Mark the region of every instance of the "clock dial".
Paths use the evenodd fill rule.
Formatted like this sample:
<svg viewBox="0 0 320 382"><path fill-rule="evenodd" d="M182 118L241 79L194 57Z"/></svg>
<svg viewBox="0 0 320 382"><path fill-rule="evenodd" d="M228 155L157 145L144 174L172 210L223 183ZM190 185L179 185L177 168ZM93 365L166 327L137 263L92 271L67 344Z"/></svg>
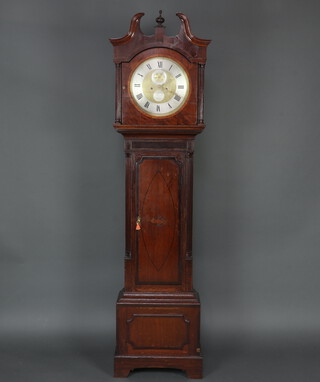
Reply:
<svg viewBox="0 0 320 382"><path fill-rule="evenodd" d="M130 92L133 99L138 108L151 116L160 117L170 116L178 111L184 106L190 91L189 81L188 76L183 68L174 60L164 57L153 57L142 62L134 71L130 80Z"/></svg>

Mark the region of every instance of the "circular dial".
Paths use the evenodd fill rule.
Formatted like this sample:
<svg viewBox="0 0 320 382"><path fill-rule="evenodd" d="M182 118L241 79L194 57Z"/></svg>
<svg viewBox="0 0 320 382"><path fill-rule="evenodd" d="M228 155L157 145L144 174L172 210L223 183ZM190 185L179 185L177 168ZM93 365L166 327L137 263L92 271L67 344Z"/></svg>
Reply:
<svg viewBox="0 0 320 382"><path fill-rule="evenodd" d="M190 89L188 77L184 69L174 60L164 57L153 57L142 62L134 71L130 80L130 92L133 99L138 108L151 116L160 117L169 116L175 113L183 107L189 95Z"/></svg>

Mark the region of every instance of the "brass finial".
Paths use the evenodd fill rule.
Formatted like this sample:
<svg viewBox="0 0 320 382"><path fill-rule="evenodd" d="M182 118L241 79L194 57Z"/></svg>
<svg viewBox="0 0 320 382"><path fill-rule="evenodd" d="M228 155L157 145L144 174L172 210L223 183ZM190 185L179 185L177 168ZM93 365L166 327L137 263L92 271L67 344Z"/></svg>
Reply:
<svg viewBox="0 0 320 382"><path fill-rule="evenodd" d="M165 20L162 16L162 10L159 10L159 15L156 19L156 21L158 24L158 26L162 27L162 23L163 24Z"/></svg>

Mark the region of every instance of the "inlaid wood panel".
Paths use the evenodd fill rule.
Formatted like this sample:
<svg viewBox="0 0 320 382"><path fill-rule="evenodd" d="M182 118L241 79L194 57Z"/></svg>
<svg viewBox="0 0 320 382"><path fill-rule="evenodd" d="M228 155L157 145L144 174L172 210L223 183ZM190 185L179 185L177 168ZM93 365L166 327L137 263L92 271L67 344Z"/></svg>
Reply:
<svg viewBox="0 0 320 382"><path fill-rule="evenodd" d="M137 253L137 267L136 282L142 284L175 284L180 282L180 243L179 239L180 223L180 197L179 188L181 172L179 163L175 158L165 157L149 157L145 156L137 164L137 214L141 220L141 229L136 231Z"/></svg>

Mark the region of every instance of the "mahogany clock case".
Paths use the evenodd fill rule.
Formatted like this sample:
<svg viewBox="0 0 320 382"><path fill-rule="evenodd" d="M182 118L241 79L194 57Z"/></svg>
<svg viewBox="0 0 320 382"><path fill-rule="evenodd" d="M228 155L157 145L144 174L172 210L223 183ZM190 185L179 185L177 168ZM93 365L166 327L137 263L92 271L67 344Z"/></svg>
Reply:
<svg viewBox="0 0 320 382"><path fill-rule="evenodd" d="M164 20L160 13L154 35L146 36L140 30L141 13L134 15L128 34L122 38L110 40L114 47L114 59L116 66L116 104L115 129L123 135L126 161L126 243L124 288L120 292L117 303L117 341L114 364L114 376L126 377L132 369L145 367L178 368L184 370L189 378L202 378L202 359L200 343L200 300L197 292L193 289L192 276L192 203L194 138L204 129L203 110L204 67L206 60L206 48L210 41L197 38L192 35L187 17L181 13L177 14L182 24L178 36L165 36ZM165 118L147 114L136 105L130 90L130 81L132 74L141 63L152 57L165 57L174 61L187 73L190 89L186 102L177 112Z"/></svg>

